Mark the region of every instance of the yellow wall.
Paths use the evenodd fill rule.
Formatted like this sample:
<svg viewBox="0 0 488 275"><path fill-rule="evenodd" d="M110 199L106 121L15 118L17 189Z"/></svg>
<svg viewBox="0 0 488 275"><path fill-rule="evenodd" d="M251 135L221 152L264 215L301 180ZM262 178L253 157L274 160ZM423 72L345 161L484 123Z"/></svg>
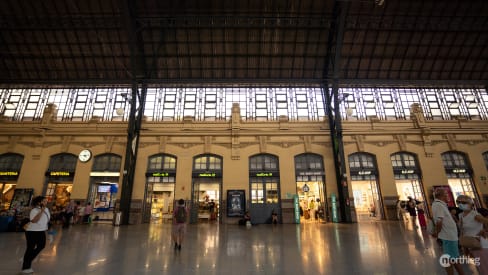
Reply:
<svg viewBox="0 0 488 275"><path fill-rule="evenodd" d="M146 180L145 175L148 157L155 154L164 153L177 156L177 170L175 198L191 199L191 174L193 157L200 154L214 154L223 157L223 198L229 189L244 189L249 200L249 187L248 162L250 156L262 153L274 154L279 158L281 198L288 199L296 192L294 156L305 153L319 154L323 157L326 174L326 191L328 196L337 192L331 142L327 121L275 121L269 122L239 121L196 122L187 120L179 122L144 122L141 134L132 199L140 200L144 198ZM421 167L424 190L427 197L431 186L447 183L440 154L453 149L467 154L473 168L475 185L480 196L488 195L488 185L480 177L488 177L488 173L481 154L488 151L488 124L481 121L454 120L450 121L427 121L425 126L420 128L411 121L391 121L365 120L365 121L343 121L346 160L351 153L362 152L373 154L377 161L380 190L383 197L396 197L397 193L390 158L391 154L403 151L415 154ZM62 153L78 154L83 148L90 148L94 156L110 152L125 157L127 123L119 122L50 122L49 131L38 132L39 122L17 122L2 121L0 125L0 154L11 152L24 155L24 162L17 184L17 188L34 188L37 195L42 192L49 160L52 155ZM72 198L82 200L87 199L92 161L85 163L78 162L74 179ZM353 190L349 185L350 198ZM121 175L124 162L122 160Z"/></svg>

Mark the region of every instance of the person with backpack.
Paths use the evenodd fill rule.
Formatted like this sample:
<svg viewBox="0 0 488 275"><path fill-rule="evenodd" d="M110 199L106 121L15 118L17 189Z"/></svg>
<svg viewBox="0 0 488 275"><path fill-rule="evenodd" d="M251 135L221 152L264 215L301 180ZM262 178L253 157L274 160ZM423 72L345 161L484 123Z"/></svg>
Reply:
<svg viewBox="0 0 488 275"><path fill-rule="evenodd" d="M178 204L176 208L173 213L173 231L174 249L177 250L181 250L181 246L184 238L184 235L186 231L186 225L188 213L188 211L185 206L185 202L183 199L179 199Z"/></svg>

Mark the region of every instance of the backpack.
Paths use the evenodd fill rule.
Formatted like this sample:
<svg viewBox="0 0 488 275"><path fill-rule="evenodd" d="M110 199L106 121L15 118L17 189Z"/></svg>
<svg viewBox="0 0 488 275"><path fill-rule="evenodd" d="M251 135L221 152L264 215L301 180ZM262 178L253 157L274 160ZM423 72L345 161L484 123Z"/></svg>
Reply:
<svg viewBox="0 0 488 275"><path fill-rule="evenodd" d="M183 207L178 207L177 211L175 216L177 224L178 223L185 223L186 221L186 209Z"/></svg>

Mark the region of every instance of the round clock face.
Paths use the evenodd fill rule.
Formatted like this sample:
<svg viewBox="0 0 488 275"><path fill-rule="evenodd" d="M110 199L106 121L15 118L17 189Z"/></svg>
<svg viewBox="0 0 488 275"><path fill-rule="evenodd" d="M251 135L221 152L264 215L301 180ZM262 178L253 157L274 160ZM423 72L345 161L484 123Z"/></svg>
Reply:
<svg viewBox="0 0 488 275"><path fill-rule="evenodd" d="M87 149L85 149L81 151L79 155L79 160L82 162L87 162L91 159L92 155L91 151Z"/></svg>

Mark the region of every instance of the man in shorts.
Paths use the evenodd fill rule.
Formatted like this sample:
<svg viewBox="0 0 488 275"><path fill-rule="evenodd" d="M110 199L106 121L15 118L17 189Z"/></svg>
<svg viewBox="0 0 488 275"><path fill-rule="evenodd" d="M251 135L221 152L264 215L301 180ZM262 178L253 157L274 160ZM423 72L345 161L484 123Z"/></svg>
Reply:
<svg viewBox="0 0 488 275"><path fill-rule="evenodd" d="M450 259L458 259L460 256L458 245L458 236L456 224L447 206L448 198L448 194L446 190L442 188L437 188L434 192L435 199L432 205L433 219L435 226L435 231L432 236L442 240L442 245L444 256ZM464 274L462 266L454 260L449 260L451 264L447 264L445 267L448 274L454 274L453 266L459 274Z"/></svg>
<svg viewBox="0 0 488 275"><path fill-rule="evenodd" d="M182 199L180 199L176 208L173 213L173 231L174 249L177 250L181 250L181 245L183 241L185 232L186 230L186 225L188 213L188 211L185 206L185 201Z"/></svg>

